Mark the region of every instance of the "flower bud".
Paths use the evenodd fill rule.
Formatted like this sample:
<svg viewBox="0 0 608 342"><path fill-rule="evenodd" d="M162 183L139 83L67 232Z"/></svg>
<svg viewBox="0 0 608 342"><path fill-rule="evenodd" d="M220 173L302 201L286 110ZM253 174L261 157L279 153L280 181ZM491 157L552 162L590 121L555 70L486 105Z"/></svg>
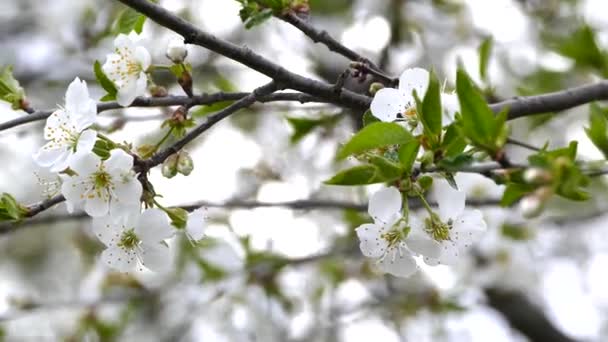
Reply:
<svg viewBox="0 0 608 342"><path fill-rule="evenodd" d="M162 175L167 178L171 178L175 176L177 174L178 170L177 166L178 162L178 154L174 154L170 156L163 162L162 169Z"/></svg>
<svg viewBox="0 0 608 342"><path fill-rule="evenodd" d="M188 213L187 211L183 209L178 207L173 207L175 208L166 208L164 209L167 214L171 220L171 224L178 229L184 229L186 226L187 221L188 217Z"/></svg>
<svg viewBox="0 0 608 342"><path fill-rule="evenodd" d="M547 171L543 169L534 167L526 170L523 175L523 179L528 183L533 184L540 184L549 183L551 180L551 174Z"/></svg>
<svg viewBox="0 0 608 342"><path fill-rule="evenodd" d="M519 203L519 208L523 216L527 218L532 218L538 216L542 211L543 207L543 203L539 197L534 195L523 197Z"/></svg>
<svg viewBox="0 0 608 342"><path fill-rule="evenodd" d="M166 57L174 63L179 64L183 63L188 53L186 47L182 38L175 38L170 40L166 52Z"/></svg>
<svg viewBox="0 0 608 342"><path fill-rule="evenodd" d="M182 175L187 176L192 172L193 168L193 161L189 154L183 151L179 153L177 164L177 172L181 173Z"/></svg>
<svg viewBox="0 0 608 342"><path fill-rule="evenodd" d="M376 93L378 91L383 88L384 88L384 86L383 84L378 82L375 82L371 84L369 88L370 95L374 96Z"/></svg>

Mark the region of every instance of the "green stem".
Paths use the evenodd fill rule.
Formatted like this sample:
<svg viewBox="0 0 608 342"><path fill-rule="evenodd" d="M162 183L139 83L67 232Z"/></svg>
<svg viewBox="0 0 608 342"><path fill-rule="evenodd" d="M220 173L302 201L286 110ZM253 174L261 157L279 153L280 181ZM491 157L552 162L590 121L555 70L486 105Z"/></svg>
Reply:
<svg viewBox="0 0 608 342"><path fill-rule="evenodd" d="M155 146L153 150L155 153L159 148L168 138L171 134L174 128L175 127L171 127L163 137Z"/></svg>
<svg viewBox="0 0 608 342"><path fill-rule="evenodd" d="M433 210L429 204L421 193L419 193L417 194L421 201L421 202L427 211L431 216L434 215L434 211Z"/></svg>

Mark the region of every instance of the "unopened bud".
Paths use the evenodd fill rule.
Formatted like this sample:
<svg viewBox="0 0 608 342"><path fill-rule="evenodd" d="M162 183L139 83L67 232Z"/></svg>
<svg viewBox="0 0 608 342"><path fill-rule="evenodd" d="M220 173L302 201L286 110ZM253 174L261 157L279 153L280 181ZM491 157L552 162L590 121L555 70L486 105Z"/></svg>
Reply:
<svg viewBox="0 0 608 342"><path fill-rule="evenodd" d="M178 207L173 207L175 208L166 208L165 211L171 220L171 224L175 227L179 229L182 229L186 227L188 217L188 213L187 211L183 209Z"/></svg>
<svg viewBox="0 0 608 342"><path fill-rule="evenodd" d="M420 159L421 164L423 168L424 168L430 165L434 162L434 155L432 151L425 151Z"/></svg>
<svg viewBox="0 0 608 342"><path fill-rule="evenodd" d="M551 174L547 171L543 169L534 167L526 170L523 175L523 179L528 183L533 184L543 184L551 182Z"/></svg>
<svg viewBox="0 0 608 342"><path fill-rule="evenodd" d="M182 38L175 38L170 40L166 52L166 57L174 63L179 64L183 63L186 57L187 57L188 51L186 47Z"/></svg>
<svg viewBox="0 0 608 342"><path fill-rule="evenodd" d="M189 154L189 153L183 151L179 153L177 164L177 172L181 173L182 175L187 176L192 172L193 168L193 161Z"/></svg>
<svg viewBox="0 0 608 342"><path fill-rule="evenodd" d="M165 87L156 85L150 87L150 92L153 98L154 97L164 97L168 96L168 93Z"/></svg>
<svg viewBox="0 0 608 342"><path fill-rule="evenodd" d="M538 216L542 211L543 207L543 203L537 196L532 195L524 197L520 200L519 205L519 209L524 217L528 218L532 218Z"/></svg>
<svg viewBox="0 0 608 342"><path fill-rule="evenodd" d="M369 92L373 97L379 90L384 88L384 86L383 84L378 82L375 82L371 84L369 88Z"/></svg>
<svg viewBox="0 0 608 342"><path fill-rule="evenodd" d="M162 169L162 175L167 178L171 178L175 176L177 174L178 170L177 166L178 162L178 154L174 154L170 156L163 162Z"/></svg>

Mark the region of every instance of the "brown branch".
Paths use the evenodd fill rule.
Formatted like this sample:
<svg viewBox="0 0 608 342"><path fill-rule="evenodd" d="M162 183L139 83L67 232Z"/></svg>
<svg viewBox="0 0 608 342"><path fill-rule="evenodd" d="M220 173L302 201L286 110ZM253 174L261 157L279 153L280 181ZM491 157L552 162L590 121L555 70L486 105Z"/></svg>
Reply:
<svg viewBox="0 0 608 342"><path fill-rule="evenodd" d="M201 30L190 23L159 6L147 0L118 0L126 5L145 15L153 21L183 36L186 43L198 45L238 62L269 77L282 87L294 89L329 101L347 107L358 109L367 109L371 101L369 97L344 89L337 93L332 85L307 78L289 71L281 66L265 58L246 47L240 47Z"/></svg>

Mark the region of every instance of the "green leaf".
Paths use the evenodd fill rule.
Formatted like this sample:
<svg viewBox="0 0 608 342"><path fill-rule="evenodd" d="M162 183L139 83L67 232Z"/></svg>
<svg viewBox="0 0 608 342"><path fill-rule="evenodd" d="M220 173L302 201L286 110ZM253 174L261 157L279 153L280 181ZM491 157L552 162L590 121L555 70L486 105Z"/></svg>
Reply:
<svg viewBox="0 0 608 342"><path fill-rule="evenodd" d="M323 183L329 185L364 185L382 182L384 181L379 177L379 171L376 166L367 164L368 165L361 165L350 168L339 172L331 178Z"/></svg>
<svg viewBox="0 0 608 342"><path fill-rule="evenodd" d="M105 101L114 100L116 97L117 92L117 88L115 84L106 76L102 69L100 62L96 60L94 64L94 73L98 82L107 93L107 96L102 97L101 101Z"/></svg>
<svg viewBox="0 0 608 342"><path fill-rule="evenodd" d="M26 97L23 89L18 82L14 77L12 73L12 66L7 66L0 69L0 100L10 103L13 110L18 110L22 108L22 101Z"/></svg>
<svg viewBox="0 0 608 342"><path fill-rule="evenodd" d="M461 135L456 123L455 123L448 126L445 133L443 137L442 145L443 155L445 157L449 157L457 155L463 152L467 145L466 141L462 135Z"/></svg>
<svg viewBox="0 0 608 342"><path fill-rule="evenodd" d="M479 67L479 72L482 80L487 81L487 70L492 50L493 44L493 39L490 35L489 37L485 38L482 42L478 48L479 60L480 60Z"/></svg>
<svg viewBox="0 0 608 342"><path fill-rule="evenodd" d="M428 138L432 145L439 142L441 138L442 128L442 117L441 94L440 84L434 71L432 69L429 76L429 84L422 102L422 111L420 118L424 128L425 136Z"/></svg>
<svg viewBox="0 0 608 342"><path fill-rule="evenodd" d="M378 174L381 179L386 182L387 181L395 180L401 177L403 173L403 169L397 164L386 158L377 155L369 156L369 163L375 165L378 169Z"/></svg>
<svg viewBox="0 0 608 342"><path fill-rule="evenodd" d="M565 37L554 37L550 38L550 42L556 49L558 53L575 61L577 66L591 68L601 71L606 77L608 72L608 62L606 52L601 49L598 44L596 34L592 28L585 24L572 33Z"/></svg>
<svg viewBox="0 0 608 342"><path fill-rule="evenodd" d="M529 240L534 237L534 232L529 228L525 226L506 223L504 223L501 228L501 232L503 236L513 240L520 241L524 241Z"/></svg>
<svg viewBox="0 0 608 342"><path fill-rule="evenodd" d="M475 159L471 155L467 154L460 154L441 159L438 163L438 166L446 170L455 172L463 168L463 167L471 165Z"/></svg>
<svg viewBox="0 0 608 342"><path fill-rule="evenodd" d="M485 150L493 155L499 147L499 140L504 139L504 134L506 127L504 122L505 116L496 117L486 102L481 92L476 87L463 69L459 69L457 73L457 92L461 108L462 122L462 129L465 136L471 140L473 144Z"/></svg>
<svg viewBox="0 0 608 342"><path fill-rule="evenodd" d="M380 120L373 115L371 111L371 110L368 109L363 115L362 117L363 127L367 126L375 122L380 122Z"/></svg>
<svg viewBox="0 0 608 342"><path fill-rule="evenodd" d="M13 196L7 193L3 193L0 197L0 221L10 221L15 222L19 221L24 218L28 211L25 207L18 203Z"/></svg>
<svg viewBox="0 0 608 342"><path fill-rule="evenodd" d="M398 151L398 157L401 165L406 172L411 172L415 161L417 157L420 146L420 143L414 139L409 143L401 145Z"/></svg>
<svg viewBox="0 0 608 342"><path fill-rule="evenodd" d="M586 133L589 138L598 149L603 153L605 158L608 158L608 126L607 122L608 118L608 108L604 108L600 107L597 103L591 103L590 108L589 127L585 128Z"/></svg>
<svg viewBox="0 0 608 342"><path fill-rule="evenodd" d="M114 24L113 33L118 34L122 33L124 34L128 34L133 31L139 34L142 32L146 18L147 17L132 9L128 8L121 12Z"/></svg>
<svg viewBox="0 0 608 342"><path fill-rule="evenodd" d="M287 116L287 121L294 130L294 132L290 139L290 143L294 144L301 140L304 137L311 132L316 128L320 126L327 126L331 125L336 122L336 116L327 116L321 118L315 119L288 117Z"/></svg>
<svg viewBox="0 0 608 342"><path fill-rule="evenodd" d="M410 142L415 138L404 128L396 123L378 122L377 123L373 123L363 128L348 141L340 150L337 155L337 159L343 159L351 155L361 153L373 149L393 145L402 145Z"/></svg>
<svg viewBox="0 0 608 342"><path fill-rule="evenodd" d="M508 184L503 194L501 201L501 206L506 207L510 206L518 200L535 189L536 185L513 183Z"/></svg>

